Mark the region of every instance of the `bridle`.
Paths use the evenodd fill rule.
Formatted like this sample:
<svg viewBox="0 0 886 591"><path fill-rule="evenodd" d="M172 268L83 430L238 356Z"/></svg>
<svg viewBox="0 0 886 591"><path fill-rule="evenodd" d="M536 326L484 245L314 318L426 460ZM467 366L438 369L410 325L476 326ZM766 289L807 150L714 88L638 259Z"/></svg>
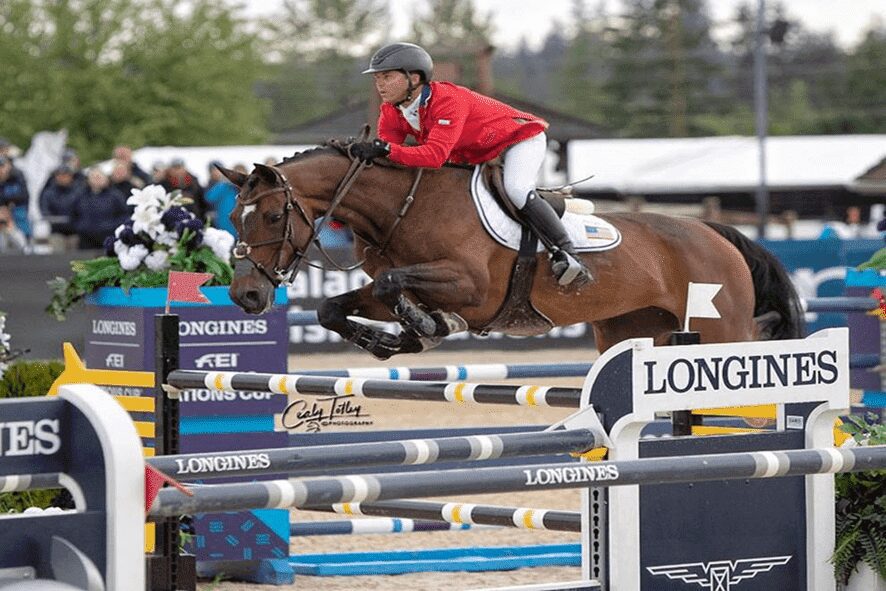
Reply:
<svg viewBox="0 0 886 591"><path fill-rule="evenodd" d="M269 280L274 287L290 285L298 268L305 259L310 245L314 244L328 262L340 271L350 271L363 266L364 259L350 266L342 266L335 262L320 242L318 228L323 228L352 186L363 169L371 165L353 157L351 165L340 182L329 207L319 223L315 224L298 200L294 198L292 186L282 171L275 166L267 166L275 175L276 181L274 186L246 199L238 196L241 205L253 205L266 196L283 192L286 203L284 231L282 237L251 243L241 240L236 243L233 252L234 259L246 260ZM291 243L292 229L291 217L294 211L303 219L310 229L309 237L301 248L293 247L294 255L291 261L284 265L284 246ZM386 249L394 232L412 204L423 170L418 168L415 180L398 213L397 217L382 243L380 253ZM252 256L253 249L281 243L274 268L269 270ZM317 266L308 261L308 265Z"/></svg>

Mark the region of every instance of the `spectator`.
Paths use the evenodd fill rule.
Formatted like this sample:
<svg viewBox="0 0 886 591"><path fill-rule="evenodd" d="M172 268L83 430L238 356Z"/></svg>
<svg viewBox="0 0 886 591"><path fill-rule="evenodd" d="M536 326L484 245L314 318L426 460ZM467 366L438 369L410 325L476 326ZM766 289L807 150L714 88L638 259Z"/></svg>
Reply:
<svg viewBox="0 0 886 591"><path fill-rule="evenodd" d="M75 176L76 170L64 164L55 170L41 193L39 202L42 215L51 222L52 232L68 236L75 233L71 219L77 202L85 189L85 180L78 180Z"/></svg>
<svg viewBox="0 0 886 591"><path fill-rule="evenodd" d="M110 177L111 186L128 198L131 194L132 190L142 188L146 185L141 179L133 174L131 169L123 162L116 161L113 166Z"/></svg>
<svg viewBox="0 0 886 591"><path fill-rule="evenodd" d="M0 252L23 252L27 245L27 240L23 232L17 226L9 207L5 206L0 206Z"/></svg>
<svg viewBox="0 0 886 591"><path fill-rule="evenodd" d="M222 162L218 160L213 160L208 164L209 181L205 188L208 197L208 191L218 183L225 180L225 178L217 168L223 166Z"/></svg>
<svg viewBox="0 0 886 591"><path fill-rule="evenodd" d="M12 151L13 147L10 141L6 138L0 137L0 156L4 156L11 159L13 156Z"/></svg>
<svg viewBox="0 0 886 591"><path fill-rule="evenodd" d="M151 175L146 172L142 169L134 162L131 147L124 145L117 145L113 151L113 158L115 162L115 166L120 164L124 165L127 173L127 180L133 186L137 188L141 188L151 183ZM128 191L123 195L129 195Z"/></svg>
<svg viewBox="0 0 886 591"><path fill-rule="evenodd" d="M277 165L279 161L276 158L268 156L264 161L265 166L273 167Z"/></svg>
<svg viewBox="0 0 886 591"><path fill-rule="evenodd" d="M108 178L97 166L87 170L87 187L81 193L73 210L72 223L79 237L79 249L97 249L102 248L104 239L115 231L118 225L124 222L128 215L128 210L125 197L112 187Z"/></svg>
<svg viewBox="0 0 886 591"><path fill-rule="evenodd" d="M207 190L206 195L206 200L212 209L212 220L214 227L224 230L236 237L237 234L230 219L230 215L236 204L236 200L239 189L231 183L213 166L210 170L217 173L220 179Z"/></svg>
<svg viewBox="0 0 886 591"><path fill-rule="evenodd" d="M209 208L205 200L203 190L197 179L197 177L186 169L184 160L180 158L175 158L171 161L162 184L167 191L181 190L183 196L190 198L193 202L185 206L191 211L200 219L205 221L207 212Z"/></svg>
<svg viewBox="0 0 886 591"><path fill-rule="evenodd" d="M162 184L165 178L167 169L166 165L161 161L157 160L152 164L151 179L151 184Z"/></svg>
<svg viewBox="0 0 886 591"><path fill-rule="evenodd" d="M0 206L6 206L10 208L17 227L28 237L30 233L30 226L28 220L28 209L29 195L27 185L23 174L13 166L11 159L7 156L0 154Z"/></svg>
<svg viewBox="0 0 886 591"><path fill-rule="evenodd" d="M81 166L81 161L76 151L71 148L66 148L62 155L62 164L68 166L76 171L76 175L85 181L85 176L82 171Z"/></svg>

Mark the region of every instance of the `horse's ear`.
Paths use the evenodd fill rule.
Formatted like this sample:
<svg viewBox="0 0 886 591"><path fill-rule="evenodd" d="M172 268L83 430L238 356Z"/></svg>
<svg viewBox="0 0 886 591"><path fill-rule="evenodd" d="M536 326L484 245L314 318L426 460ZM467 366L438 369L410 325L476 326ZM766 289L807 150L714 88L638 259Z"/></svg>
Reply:
<svg viewBox="0 0 886 591"><path fill-rule="evenodd" d="M266 165L258 163L255 163L253 172L259 175L260 178L269 184L276 184L278 177L274 170Z"/></svg>
<svg viewBox="0 0 886 591"><path fill-rule="evenodd" d="M246 174L240 172L225 168L221 166L215 165L216 169L218 170L229 180L236 186L239 188L243 186L247 178Z"/></svg>

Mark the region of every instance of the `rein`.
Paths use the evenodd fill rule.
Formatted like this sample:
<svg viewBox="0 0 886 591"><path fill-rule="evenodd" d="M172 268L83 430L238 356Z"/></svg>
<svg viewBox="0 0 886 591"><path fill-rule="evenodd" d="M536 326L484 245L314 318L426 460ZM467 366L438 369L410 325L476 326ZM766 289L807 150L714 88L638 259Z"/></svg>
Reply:
<svg viewBox="0 0 886 591"><path fill-rule="evenodd" d="M294 198L291 184L283 172L274 166L268 166L275 174L278 186L263 191L248 200L240 200L243 205L254 204L265 196L283 192L286 200L286 216L284 233L282 237L250 244L241 240L235 246L233 253L235 259L246 260L262 273L274 286L290 285L295 273L307 254L308 247L313 243L329 264L341 271L350 271L361 267L365 262L365 258L349 266L339 265L329 254L320 242L317 228L322 228L333 215L336 209L350 190L360 173L370 165L358 159L353 159L351 165L339 183L330 206L317 225L311 220L300 203ZM293 209L297 211L310 228L310 234L303 248L293 247L295 255L290 263L283 268L282 263L284 246L290 243L292 236L292 226L290 218ZM407 213L414 201L416 192L424 170L419 168L409 191L381 245L379 252L380 256L387 249L396 229ZM282 243L277 256L277 261L271 273L250 255L254 248L271 245ZM321 269L326 267L307 261L306 265Z"/></svg>

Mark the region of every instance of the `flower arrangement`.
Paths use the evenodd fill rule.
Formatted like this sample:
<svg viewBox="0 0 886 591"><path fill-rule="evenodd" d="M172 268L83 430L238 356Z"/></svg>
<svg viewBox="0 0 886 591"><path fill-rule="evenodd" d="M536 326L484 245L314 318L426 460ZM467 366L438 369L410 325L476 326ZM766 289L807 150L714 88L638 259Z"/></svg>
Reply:
<svg viewBox="0 0 886 591"><path fill-rule="evenodd" d="M68 310L100 287L119 287L127 291L134 287L161 287L166 285L169 271L203 272L214 275L208 285L228 285L234 273L229 260L235 240L231 233L207 226L184 207L191 201L178 191L167 193L160 185L149 185L142 189L133 189L126 203L135 207L131 218L117 228L112 236L107 237L104 244L106 256L90 260L72 261L73 276L69 279L57 278L49 282L53 295L46 312L63 321Z"/></svg>
<svg viewBox="0 0 886 591"><path fill-rule="evenodd" d="M851 473L835 474L836 508L836 538L835 551L831 559L834 565L836 580L844 586L863 563L867 564L881 580L886 580L886 469ZM882 425L872 413L863 417L851 416L841 428L852 436L845 445L849 446L886 444L886 426Z"/></svg>
<svg viewBox="0 0 886 591"><path fill-rule="evenodd" d="M5 332L6 314L0 310L0 379L2 379L4 373L8 366L8 362L12 353L10 347L10 335Z"/></svg>

